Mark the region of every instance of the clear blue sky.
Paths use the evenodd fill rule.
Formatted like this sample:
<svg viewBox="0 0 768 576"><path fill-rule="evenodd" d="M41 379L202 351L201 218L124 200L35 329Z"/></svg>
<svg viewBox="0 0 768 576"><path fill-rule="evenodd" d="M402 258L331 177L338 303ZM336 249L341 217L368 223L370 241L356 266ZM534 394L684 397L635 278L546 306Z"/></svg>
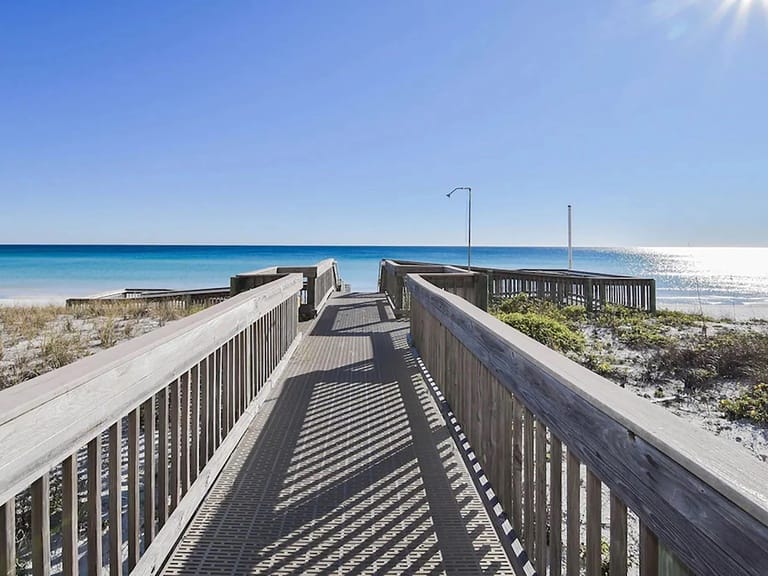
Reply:
<svg viewBox="0 0 768 576"><path fill-rule="evenodd" d="M768 245L768 1L698 0L573 2L501 1L193 2L3 2L0 6L0 242L68 242L464 244L465 196L444 197L453 186L473 186L473 242L488 245L564 245L566 204L574 204L576 244L597 246L668 245Z"/></svg>

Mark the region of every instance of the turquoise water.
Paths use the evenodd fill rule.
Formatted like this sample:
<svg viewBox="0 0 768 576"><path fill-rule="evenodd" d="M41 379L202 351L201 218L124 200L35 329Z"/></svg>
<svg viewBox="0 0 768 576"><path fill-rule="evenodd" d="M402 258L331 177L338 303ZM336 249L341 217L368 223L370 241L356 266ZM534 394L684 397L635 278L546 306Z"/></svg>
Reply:
<svg viewBox="0 0 768 576"><path fill-rule="evenodd" d="M59 299L126 287L181 288L227 286L231 275L272 265L311 264L328 256L337 260L344 280L356 291L372 291L376 289L379 262L382 257L463 265L466 261L466 247L304 246L210 246L0 245L0 300L19 299ZM574 268L583 270L654 277L657 281L657 292L660 301L700 301L706 304L768 304L768 248L576 248L574 252ZM477 247L472 250L472 264L508 268L567 268L566 248L548 247Z"/></svg>

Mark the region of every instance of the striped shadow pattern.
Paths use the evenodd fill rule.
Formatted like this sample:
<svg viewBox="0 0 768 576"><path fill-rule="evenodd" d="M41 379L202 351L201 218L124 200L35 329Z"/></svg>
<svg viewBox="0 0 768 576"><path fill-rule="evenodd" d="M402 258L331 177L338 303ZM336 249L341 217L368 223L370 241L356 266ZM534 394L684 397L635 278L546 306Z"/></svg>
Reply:
<svg viewBox="0 0 768 576"><path fill-rule="evenodd" d="M460 452L468 465L470 475L479 488L489 514L506 538L505 545L509 547L520 566L526 576L536 576L537 572L531 562L507 514L504 510L470 444L468 439L445 397L427 368L409 335L408 342L411 348L411 353L431 390L443 415L450 424L449 428L456 444L461 448Z"/></svg>

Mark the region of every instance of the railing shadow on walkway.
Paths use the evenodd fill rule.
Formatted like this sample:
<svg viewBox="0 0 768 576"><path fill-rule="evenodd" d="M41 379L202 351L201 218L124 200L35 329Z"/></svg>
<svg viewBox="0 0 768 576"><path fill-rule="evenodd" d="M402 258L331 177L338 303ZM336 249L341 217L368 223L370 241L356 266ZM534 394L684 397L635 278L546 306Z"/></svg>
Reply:
<svg viewBox="0 0 768 576"><path fill-rule="evenodd" d="M395 322L383 299L358 301L354 295L345 295L323 310L311 332L313 336L368 338L369 356L333 369L294 374L286 379L278 396L267 400L260 426L252 425L193 522L165 570L167 574L248 573L293 574L341 572L469 573L486 574L503 573L499 561L479 563L489 550L473 544L480 521L478 509L470 509L461 470L451 458L454 445L424 385L415 385L421 377L406 344L407 325ZM381 325L383 330L372 332L368 326ZM318 350L307 347L303 354L315 354Z"/></svg>

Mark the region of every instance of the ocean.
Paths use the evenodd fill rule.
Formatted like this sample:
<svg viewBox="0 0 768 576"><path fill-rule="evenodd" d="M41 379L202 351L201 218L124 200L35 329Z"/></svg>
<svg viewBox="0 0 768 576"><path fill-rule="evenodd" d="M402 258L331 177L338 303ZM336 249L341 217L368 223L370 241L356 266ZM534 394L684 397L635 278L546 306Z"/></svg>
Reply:
<svg viewBox="0 0 768 576"><path fill-rule="evenodd" d="M375 291L380 259L387 258L466 265L466 247L387 246L208 246L138 245L0 245L0 301L59 301L72 296L80 296L121 288L197 288L227 286L231 275L273 265L308 265L328 257L337 259L342 277L354 291ZM574 248L574 269L651 277L657 280L657 295L660 305L768 306L768 248ZM563 247L473 247L472 264L505 268L567 268L567 250Z"/></svg>

